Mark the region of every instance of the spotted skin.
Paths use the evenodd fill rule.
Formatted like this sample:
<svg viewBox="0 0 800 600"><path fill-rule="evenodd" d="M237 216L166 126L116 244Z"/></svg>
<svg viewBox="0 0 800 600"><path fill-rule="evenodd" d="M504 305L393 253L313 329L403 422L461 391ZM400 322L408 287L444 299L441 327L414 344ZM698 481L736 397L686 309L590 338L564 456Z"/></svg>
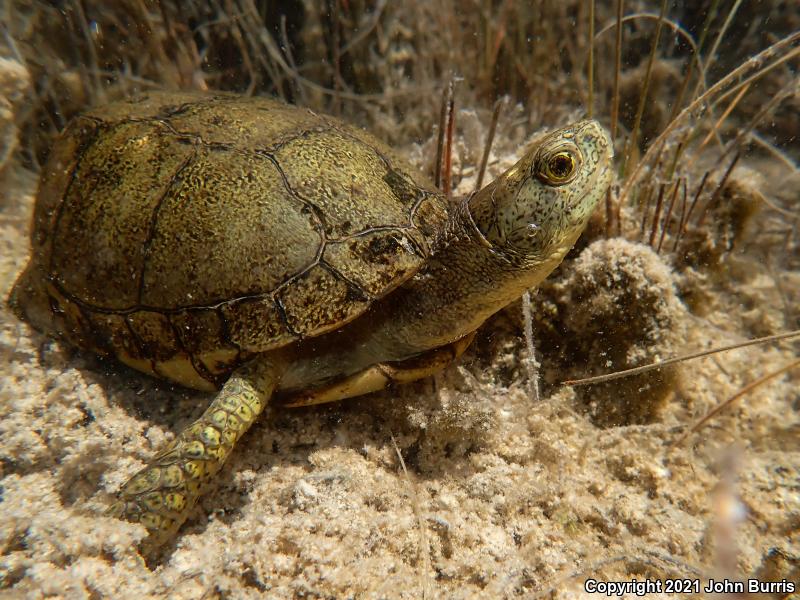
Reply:
<svg viewBox="0 0 800 600"><path fill-rule="evenodd" d="M17 316L73 345L115 358L143 372L189 387L219 392L207 410L123 486L109 514L143 524L150 533L145 547L153 550L174 535L242 437L269 402L290 407L340 400L431 375L462 355L482 322L545 278L571 248L611 181L612 153L609 136L596 121L578 122L539 139L512 168L476 193L453 204L376 139L339 121L269 100L220 94L152 93L134 100L100 107L73 121L54 147L43 173L35 209L31 259L8 299Z"/></svg>

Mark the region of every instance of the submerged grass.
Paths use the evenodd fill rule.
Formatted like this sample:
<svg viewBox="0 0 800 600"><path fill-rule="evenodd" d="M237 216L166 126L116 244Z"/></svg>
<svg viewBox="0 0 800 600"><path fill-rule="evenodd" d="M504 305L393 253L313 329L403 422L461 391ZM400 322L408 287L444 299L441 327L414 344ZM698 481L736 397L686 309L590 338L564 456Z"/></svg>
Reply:
<svg viewBox="0 0 800 600"><path fill-rule="evenodd" d="M739 1L711 0L700 14L678 13L672 3L663 0L655 13L653 3L618 0L614 3L484 0L392 3L386 0L266 1L70 0L56 8L51 2L12 0L1 8L2 55L24 65L31 77L30 101L15 111L23 161L33 167L41 163L53 137L75 113L90 105L150 89L226 89L248 94L270 94L365 124L392 143L427 140L439 123L435 157L428 157L436 182L449 192L460 182L454 152L465 138L468 121L457 117L459 106L475 107L486 127L480 142L476 189L484 182L495 136L514 137L514 129L529 131L574 117L582 109L609 125L621 160L620 178L608 191L601 237L625 237L647 243L674 268L714 273L697 248L721 240L715 227L732 181L738 181L740 167L751 159L765 160L797 178L798 148L777 145L778 135L768 122L785 105L797 102L800 32L781 32L765 47L744 46L742 55L732 50L730 38L746 29ZM798 250L798 199L765 198L765 208L783 219L781 250L763 268L785 269ZM427 598L433 585L418 490L409 477L420 539L420 589ZM637 373L715 352L798 335L793 331L637 368ZM526 301L524 323L529 366L536 367L531 313ZM788 300L783 327L794 330L800 316ZM743 388L796 367L796 360ZM532 368L527 379L538 395L538 375ZM524 114L512 107L519 102L526 107ZM591 380L566 382L579 386ZM403 456L395 444L404 471Z"/></svg>

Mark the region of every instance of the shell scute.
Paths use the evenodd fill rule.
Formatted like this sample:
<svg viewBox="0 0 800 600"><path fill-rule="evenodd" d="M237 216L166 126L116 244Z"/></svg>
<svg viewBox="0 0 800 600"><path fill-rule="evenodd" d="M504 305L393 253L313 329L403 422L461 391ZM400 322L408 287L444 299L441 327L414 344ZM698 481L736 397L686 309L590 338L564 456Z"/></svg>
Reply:
<svg viewBox="0 0 800 600"><path fill-rule="evenodd" d="M170 315L170 320L176 331L182 347L191 355L200 355L218 348L228 347L236 349L227 341L226 324L221 315L214 308L199 308L183 310Z"/></svg>
<svg viewBox="0 0 800 600"><path fill-rule="evenodd" d="M177 333L168 316L160 312L142 310L131 313L128 317L128 324L138 342L143 357L150 357L157 361L165 361L170 359L181 352L182 346L178 338Z"/></svg>
<svg viewBox="0 0 800 600"><path fill-rule="evenodd" d="M121 356L125 355L140 360L147 358L142 352L133 335L128 325L126 315L114 313L91 312L88 317L90 328L93 334L92 340L97 347L103 350L105 354Z"/></svg>
<svg viewBox="0 0 800 600"><path fill-rule="evenodd" d="M406 274L415 272L420 259L424 256L422 250L418 249L420 241L413 230L392 229L376 231L337 242L328 243L323 254L323 260L355 283L373 297L380 296L392 287L393 280L402 279Z"/></svg>
<svg viewBox="0 0 800 600"><path fill-rule="evenodd" d="M298 338L288 328L277 304L271 296L241 299L223 304L220 309L225 317L228 329L228 336L232 343L249 352L262 352L288 343Z"/></svg>
<svg viewBox="0 0 800 600"><path fill-rule="evenodd" d="M163 128L149 124L124 123L113 127L97 136L81 156L72 179L66 190L53 233L51 269L61 287L84 303L103 309L123 309L138 303L139 281L145 258L145 251L154 212L175 174L193 152L193 148L180 145Z"/></svg>
<svg viewBox="0 0 800 600"><path fill-rule="evenodd" d="M385 225L405 226L410 224L410 210L404 202L398 200L385 180L392 169L374 149L360 141L335 130L331 130L290 140L273 153L284 175L289 187L295 195L317 208L324 217L325 236L333 239L342 238Z"/></svg>
<svg viewBox="0 0 800 600"><path fill-rule="evenodd" d="M155 223L142 278L141 304L165 308L212 305L242 296L271 292L293 275L308 267L321 249L322 240L313 218L302 210L303 206L284 186L282 177L272 161L256 154L224 149L199 148L195 158L181 170L163 200Z"/></svg>
<svg viewBox="0 0 800 600"><path fill-rule="evenodd" d="M300 336L317 335L349 321L363 312L369 306L369 300L364 294L339 275L321 265L316 265L294 280L276 295L284 311L289 327Z"/></svg>

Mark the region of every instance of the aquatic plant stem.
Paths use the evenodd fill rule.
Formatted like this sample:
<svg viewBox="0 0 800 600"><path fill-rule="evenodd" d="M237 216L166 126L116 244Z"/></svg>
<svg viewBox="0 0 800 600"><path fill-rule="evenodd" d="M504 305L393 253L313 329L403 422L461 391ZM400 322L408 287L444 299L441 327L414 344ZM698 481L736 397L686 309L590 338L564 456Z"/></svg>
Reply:
<svg viewBox="0 0 800 600"><path fill-rule="evenodd" d="M667 183L660 183L659 188L653 221L648 241L648 245L652 248L654 248L657 231L657 227L660 219L666 187Z"/></svg>
<svg viewBox="0 0 800 600"><path fill-rule="evenodd" d="M734 16L741 4L741 0L736 0L730 10L729 10L725 20L717 35L708 55L708 60L705 66L705 70L708 70L715 60L715 57L720 44L732 22ZM705 72L695 89L694 94L696 96L699 90L699 86L705 78Z"/></svg>
<svg viewBox="0 0 800 600"><path fill-rule="evenodd" d="M644 111L645 104L648 94L650 81L652 74L652 70L656 55L668 3L667 0L662 0L660 12L653 41L648 59L644 81L640 93L637 110L632 130L627 142L622 165L620 172L620 179L624 178L628 164L633 151L634 146L638 143L638 136Z"/></svg>
<svg viewBox="0 0 800 600"><path fill-rule="evenodd" d="M453 141L455 123L454 98L451 93L448 105L448 110L446 136L446 143L444 157L444 162L442 176L442 187L448 200L452 200L452 163Z"/></svg>
<svg viewBox="0 0 800 600"><path fill-rule="evenodd" d="M770 114L779 104L788 98L800 94L800 76L794 76L781 90L774 94L768 103L743 127L739 130L735 139L730 142L717 160L717 165L733 150L739 148L746 137L748 137L757 124ZM743 88L743 92L750 88L748 87Z"/></svg>
<svg viewBox="0 0 800 600"><path fill-rule="evenodd" d="M700 53L703 47L717 8L720 0L713 0L712 4L707 13L703 26L700 37L695 48L693 46L693 52L700 67L700 77L699 84L703 85L706 70L700 61ZM685 74L679 90L674 101L671 113L668 122L672 122L676 118L680 111L686 91L692 75L695 62L691 58L688 62ZM696 96L697 88L694 94Z"/></svg>
<svg viewBox="0 0 800 600"><path fill-rule="evenodd" d="M686 223L688 204L688 180L684 177L682 180L682 196L681 211L678 223L678 227L676 233L672 249L673 252L676 252Z"/></svg>
<svg viewBox="0 0 800 600"><path fill-rule="evenodd" d="M719 182L708 202L706 203L701 211L697 221L697 226L701 227L704 223L706 217L710 208L716 204L726 183L734 169L741 155L738 151L723 176Z"/></svg>
<svg viewBox="0 0 800 600"><path fill-rule="evenodd" d="M725 346L680 356L650 364L604 375L574 380L563 381L561 385L578 386L604 382L625 377L639 374L682 362L748 346L768 343L800 336L800 329L780 334L758 338Z"/></svg>
<svg viewBox="0 0 800 600"><path fill-rule="evenodd" d="M522 298L522 308L524 324L524 330L527 352L525 363L528 379L529 394L532 400L537 403L540 401L540 395L538 365L536 360L533 333L531 298L530 290L526 290Z"/></svg>
<svg viewBox="0 0 800 600"><path fill-rule="evenodd" d="M402 454L392 433L390 433L390 438L398 459L405 478L411 491L412 504L419 532L419 559L423 567L420 575L421 599L431 598L430 587L430 565L429 546L425 522L419 500L419 493L417 485L407 470Z"/></svg>
<svg viewBox="0 0 800 600"><path fill-rule="evenodd" d="M617 0L616 32L615 49L615 65L613 91L611 113L611 134L612 142L616 140L619 112L619 93L621 69L622 35L623 0Z"/></svg>
<svg viewBox="0 0 800 600"><path fill-rule="evenodd" d="M595 22L595 0L590 0L589 5L589 25L588 54L587 79L588 91L587 112L588 118L593 118L594 96L594 44Z"/></svg>
<svg viewBox="0 0 800 600"><path fill-rule="evenodd" d="M717 103L726 97L737 92L745 85L763 76L773 69L800 54L800 48L786 49L800 40L800 31L791 34L770 46L731 72L715 84L681 111L677 118L668 125L651 145L644 157L638 163L634 171L626 179L620 195L620 202L624 202L630 193L646 165L651 163L658 144L655 142L664 142L684 120L702 108L705 103L712 104ZM766 66L759 68L757 72L738 84L733 83L750 71L782 52L786 52Z"/></svg>
<svg viewBox="0 0 800 600"><path fill-rule="evenodd" d="M496 133L496 129L499 118L499 114L504 103L504 99L498 99L495 103L493 110L489 131L487 137L475 187L475 191L479 191L482 187L493 141Z"/></svg>
<svg viewBox="0 0 800 600"><path fill-rule="evenodd" d="M454 91L454 79L451 75L448 84L443 91L440 110L439 123L439 128L437 136L437 147L436 160L434 169L434 184L438 189L442 189L442 168L448 115L447 111Z"/></svg>
<svg viewBox="0 0 800 600"><path fill-rule="evenodd" d="M660 254L662 248L666 233L669 227L674 207L682 182L686 183L684 178L679 178L676 182L661 229L661 233L658 244L656 248L656 253Z"/></svg>
<svg viewBox="0 0 800 600"><path fill-rule="evenodd" d="M748 91L750 86L749 85L742 88L713 126L711 130L703 140L698 147L697 149L698 153L714 136L723 123L737 105L746 92Z"/></svg>
<svg viewBox="0 0 800 600"><path fill-rule="evenodd" d="M711 419L724 409L732 404L737 400L767 382L795 368L800 367L800 357L782 367L763 376L747 384L736 393L714 407L695 423L681 436L669 445L668 451L670 451L685 441L691 434L696 432L700 429Z"/></svg>

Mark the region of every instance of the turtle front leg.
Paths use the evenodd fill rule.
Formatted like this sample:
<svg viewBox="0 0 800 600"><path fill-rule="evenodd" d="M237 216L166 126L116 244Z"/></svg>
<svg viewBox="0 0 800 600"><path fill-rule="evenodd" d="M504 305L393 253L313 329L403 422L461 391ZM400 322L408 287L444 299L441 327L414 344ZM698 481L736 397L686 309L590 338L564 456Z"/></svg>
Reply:
<svg viewBox="0 0 800 600"><path fill-rule="evenodd" d="M150 534L145 544L149 548L156 548L171 538L186 519L208 483L221 468L237 442L253 423L266 405L278 382L280 370L263 358L257 358L233 372L216 398L202 416L183 431L143 469L131 478L121 489L116 500L108 510L108 514L145 525Z"/></svg>

